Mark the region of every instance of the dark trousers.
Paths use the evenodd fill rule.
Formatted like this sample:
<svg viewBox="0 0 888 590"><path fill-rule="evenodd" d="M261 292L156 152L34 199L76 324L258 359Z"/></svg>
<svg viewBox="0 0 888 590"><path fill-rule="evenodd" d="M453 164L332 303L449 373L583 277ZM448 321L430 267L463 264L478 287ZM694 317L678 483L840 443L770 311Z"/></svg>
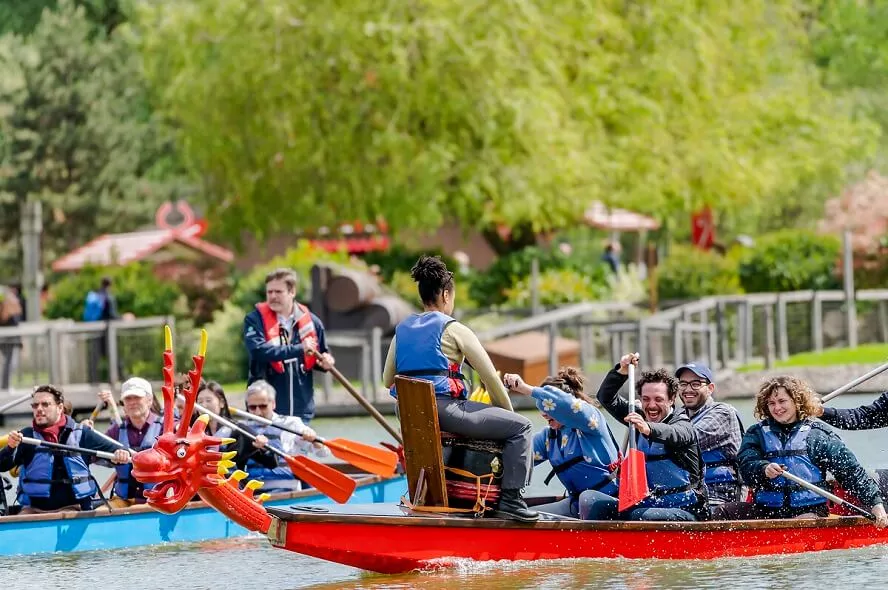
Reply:
<svg viewBox="0 0 888 590"><path fill-rule="evenodd" d="M525 417L505 409L478 402L437 397L438 418L441 430L473 439L483 439L503 442L503 476L501 485L502 489L520 489L529 484L532 468L532 423Z"/></svg>

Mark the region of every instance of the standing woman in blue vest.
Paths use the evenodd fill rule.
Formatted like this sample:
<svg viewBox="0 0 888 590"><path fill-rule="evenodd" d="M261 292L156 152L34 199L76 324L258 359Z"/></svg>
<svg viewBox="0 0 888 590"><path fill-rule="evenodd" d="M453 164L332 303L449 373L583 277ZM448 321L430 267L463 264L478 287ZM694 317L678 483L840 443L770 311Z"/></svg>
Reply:
<svg viewBox="0 0 888 590"><path fill-rule="evenodd" d="M529 510L522 496L522 489L529 483L532 466L532 425L529 419L514 412L505 387L498 377L494 366L477 337L470 329L453 318L455 289L453 275L439 257L421 256L410 272L417 285L425 311L410 316L398 325L387 355L383 377L393 396L398 397L394 387L395 375L431 380L435 389L439 422L441 430L469 438L503 441L503 476L501 484L501 496L495 516L523 521L535 521L539 516L537 512ZM468 400L466 382L461 370L464 360L471 364L491 396L492 405Z"/></svg>
<svg viewBox="0 0 888 590"><path fill-rule="evenodd" d="M559 501L536 507L538 511L576 518L580 517L580 506L583 502L583 494L589 490L594 490L613 497L619 495L616 478L619 459L617 444L601 411L594 407L591 399L584 392L584 377L576 367L564 367L554 376L547 377L539 387L530 387L518 374L505 374L504 382L513 392L532 397L548 425L534 436L534 465L549 461L552 470L545 480L546 485L556 474L568 493L567 497Z"/></svg>
<svg viewBox="0 0 888 590"><path fill-rule="evenodd" d="M738 456L743 481L755 489L754 502L725 505L721 518L737 519L760 518L812 518L829 516L826 499L801 487L781 476L785 470L810 483L826 488L826 472L831 472L838 483L871 510L879 527L888 526L888 520L877 485L838 436L822 423L814 419L820 412L820 402L811 388L803 380L786 376L772 379L762 385L756 397L755 415L762 421L752 426L744 435Z"/></svg>

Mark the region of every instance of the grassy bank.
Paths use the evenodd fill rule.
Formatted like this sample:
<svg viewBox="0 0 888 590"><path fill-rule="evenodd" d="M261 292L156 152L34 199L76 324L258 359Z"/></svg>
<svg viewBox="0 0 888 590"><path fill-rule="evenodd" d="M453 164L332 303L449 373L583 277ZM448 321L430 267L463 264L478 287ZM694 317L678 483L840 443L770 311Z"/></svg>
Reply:
<svg viewBox="0 0 888 590"><path fill-rule="evenodd" d="M784 361L778 361L774 364L775 368L784 367L824 366L854 364L878 365L888 361L888 343L861 345L854 349L848 348L833 348L818 352L801 353L790 357ZM764 369L764 365L760 362L739 367L738 372L756 371Z"/></svg>

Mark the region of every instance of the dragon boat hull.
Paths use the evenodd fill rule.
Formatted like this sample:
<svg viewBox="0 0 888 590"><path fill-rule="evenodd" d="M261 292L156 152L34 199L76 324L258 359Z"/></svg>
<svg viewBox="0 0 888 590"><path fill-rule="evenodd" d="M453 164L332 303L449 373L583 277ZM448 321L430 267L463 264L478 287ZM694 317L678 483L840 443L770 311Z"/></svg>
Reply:
<svg viewBox="0 0 888 590"><path fill-rule="evenodd" d="M172 515L162 514L145 505L116 509L110 514L104 509L94 511L0 517L0 556L27 555L61 552L89 551L153 545L165 543L196 542L245 536L248 531L200 501L191 502L179 513ZM403 475L385 479L375 476L357 476L357 487L350 502L363 503L396 502L406 491L406 481ZM277 507L308 504L321 505L333 502L313 488L296 492L273 495L264 505L268 507Z"/></svg>
<svg viewBox="0 0 888 590"><path fill-rule="evenodd" d="M465 559L481 561L503 560L514 561L573 558L704 559L786 554L855 548L888 543L888 529L878 530L865 518L836 516L815 520L789 520L697 522L603 522L571 520L542 520L531 524L499 519L411 513L406 507L395 505L348 505L344 506L293 506L268 510L274 516L268 536L273 546L322 559L378 573L392 574L418 570L441 569Z"/></svg>

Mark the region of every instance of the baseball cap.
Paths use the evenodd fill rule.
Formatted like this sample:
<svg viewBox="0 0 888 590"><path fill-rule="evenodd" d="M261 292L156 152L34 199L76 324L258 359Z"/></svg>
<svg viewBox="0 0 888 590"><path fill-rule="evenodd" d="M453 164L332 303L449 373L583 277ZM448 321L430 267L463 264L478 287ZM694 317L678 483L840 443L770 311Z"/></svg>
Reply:
<svg viewBox="0 0 888 590"><path fill-rule="evenodd" d="M712 371L705 365L701 363L687 363L677 368L674 374L676 378L684 370L689 370L699 377L705 379L711 383L714 383L715 381Z"/></svg>
<svg viewBox="0 0 888 590"><path fill-rule="evenodd" d="M153 392L151 384L145 379L138 377L132 377L123 383L121 390L121 399L130 396L143 397L152 396Z"/></svg>

